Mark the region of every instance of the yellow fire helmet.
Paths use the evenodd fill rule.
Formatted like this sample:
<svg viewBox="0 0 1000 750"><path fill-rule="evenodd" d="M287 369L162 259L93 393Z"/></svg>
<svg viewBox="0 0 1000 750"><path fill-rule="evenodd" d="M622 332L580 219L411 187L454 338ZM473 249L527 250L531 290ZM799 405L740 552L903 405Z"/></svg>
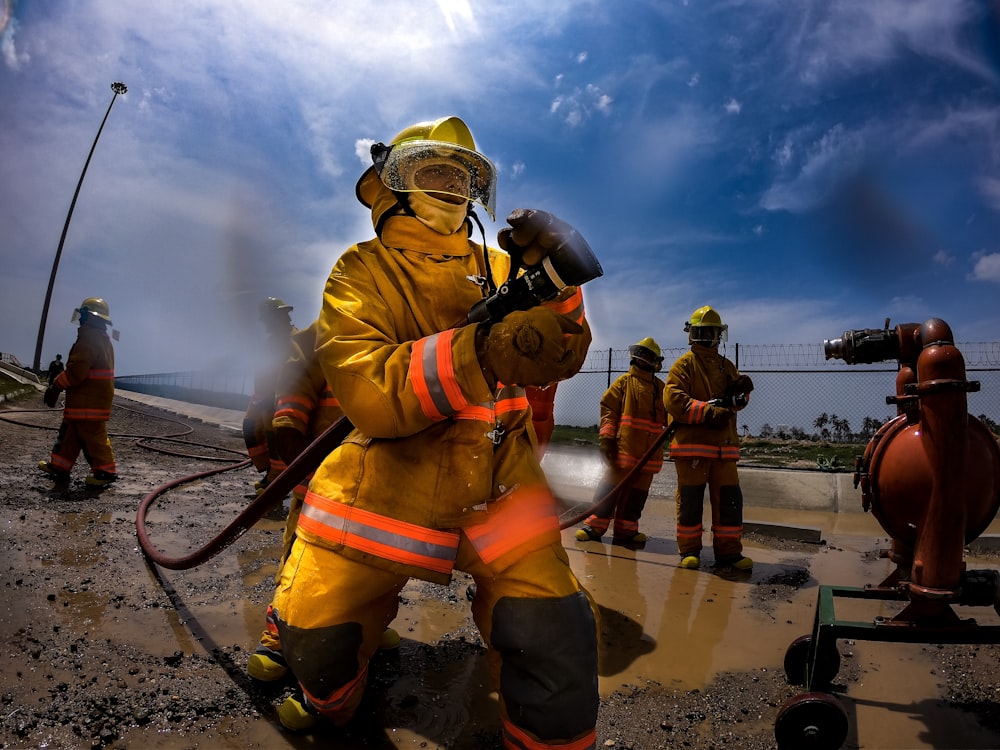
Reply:
<svg viewBox="0 0 1000 750"><path fill-rule="evenodd" d="M662 369L663 358L660 347L654 339L649 336L630 346L628 350L629 354L631 360L638 360L646 364L655 371Z"/></svg>
<svg viewBox="0 0 1000 750"><path fill-rule="evenodd" d="M495 219L496 183L496 168L489 159L477 151L473 137L467 125L459 117L449 116L432 121L422 122L406 127L393 138L389 145L377 143L371 147L373 166L366 171L359 180L356 189L357 196L364 205L371 208L377 196L377 179L393 192L422 192L421 175L427 174L426 170L448 170L457 177L445 185L437 183L434 190L478 203Z"/></svg>
<svg viewBox="0 0 1000 750"><path fill-rule="evenodd" d="M258 309L260 319L264 320L276 313L286 311L290 313L294 308L284 302L284 300L278 297L268 297L261 302Z"/></svg>
<svg viewBox="0 0 1000 750"><path fill-rule="evenodd" d="M70 322L78 322L84 313L92 315L103 320L108 324L112 323L109 312L109 307L106 301L102 298L90 297L83 300L79 308L75 309Z"/></svg>
<svg viewBox="0 0 1000 750"><path fill-rule="evenodd" d="M689 333L689 343L697 343L707 346L714 347L719 345L720 341L726 341L728 337L728 325L723 323L721 316L712 306L704 306L695 310L685 324L684 331Z"/></svg>

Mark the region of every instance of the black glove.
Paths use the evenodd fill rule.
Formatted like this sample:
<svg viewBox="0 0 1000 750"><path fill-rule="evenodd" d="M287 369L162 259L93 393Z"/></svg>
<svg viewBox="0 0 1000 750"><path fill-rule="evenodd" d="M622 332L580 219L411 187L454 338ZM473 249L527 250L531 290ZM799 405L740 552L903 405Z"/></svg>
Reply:
<svg viewBox="0 0 1000 750"><path fill-rule="evenodd" d="M274 433L275 449L278 455L286 465L291 464L308 446L310 442L306 436L293 427L283 426L277 428Z"/></svg>
<svg viewBox="0 0 1000 750"><path fill-rule="evenodd" d="M705 423L712 427L722 427L726 426L735 413L734 410L726 407L711 405L707 407Z"/></svg>
<svg viewBox="0 0 1000 750"><path fill-rule="evenodd" d="M615 465L618 452L617 440L609 437L600 437L599 442L600 452L605 461L611 466Z"/></svg>
<svg viewBox="0 0 1000 750"><path fill-rule="evenodd" d="M550 213L541 210L519 208L511 212L507 218L509 226L498 231L498 244L516 260L513 266L517 267L519 261L526 266L535 266L551 253L564 245L574 248L578 243L581 248L586 247L586 255L592 255L587 242L573 227Z"/></svg>
<svg viewBox="0 0 1000 750"><path fill-rule="evenodd" d="M584 328L568 317L543 306L537 306L526 311L515 311L488 329L481 327L477 333L477 355L489 385L543 386L569 377L577 371L579 363L574 352L566 348L566 334L580 334Z"/></svg>
<svg viewBox="0 0 1000 750"><path fill-rule="evenodd" d="M748 394L753 391L754 387L753 381L749 376L740 374L731 387L731 392L738 394Z"/></svg>
<svg viewBox="0 0 1000 750"><path fill-rule="evenodd" d="M43 401L47 407L53 408L57 406L58 401L61 389L56 386L49 386L45 391L43 395Z"/></svg>

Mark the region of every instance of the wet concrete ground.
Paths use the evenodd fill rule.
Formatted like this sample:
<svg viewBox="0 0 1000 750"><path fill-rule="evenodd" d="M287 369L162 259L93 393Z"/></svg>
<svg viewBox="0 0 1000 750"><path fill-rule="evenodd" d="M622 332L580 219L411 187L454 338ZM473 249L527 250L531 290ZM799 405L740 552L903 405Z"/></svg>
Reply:
<svg viewBox="0 0 1000 750"><path fill-rule="evenodd" d="M780 674L786 649L794 639L811 631L819 584L860 586L882 582L891 566L876 554L889 543L873 516L859 512L830 513L748 506L746 520L819 529L823 543L800 544L755 537L746 541L745 551L756 563L752 574L743 576L679 569L675 537L672 464L665 465L641 521L649 542L637 549L600 542L577 542L570 527L562 533L572 566L601 607L604 630L600 675L601 698L653 684L688 691L703 690L721 673ZM78 585L54 590L48 601L9 609L0 619L8 633L55 623L56 631L90 633L126 651L134 647L160 655L243 654L258 640L283 522L265 519L228 551L190 571L161 571L159 580L139 564L121 589L145 600L166 589L178 594L179 608L124 606L95 593L101 569L113 559L110 549L80 541L97 526L105 526L127 536L135 518L128 492L140 496L162 479L143 478L133 486L122 482L104 497L65 513L32 515L38 537L50 541L42 556L28 545L8 545L6 569L26 579L4 584L19 592L55 567L80 571ZM449 589L413 581L402 592L406 602L393 625L404 639L404 650L440 656L440 666L378 688L389 709L381 744L370 737L356 743L290 735L262 717L236 717L219 725L210 737L177 736L149 727L136 729L124 747L179 748L335 747L341 750L376 747L480 749L465 738L496 731L496 709L464 594L467 583L459 576ZM945 699L947 687L936 645L839 642L843 659L837 693L848 713L850 726L845 748L1000 748L1000 736ZM225 486L208 494L208 498L229 497L225 502L204 502L194 509L181 492L164 501L150 519L155 538L164 545L184 542L197 523L234 518L245 499ZM571 502L567 518L587 505L602 471L595 452L555 450L543 462L559 495ZM893 613L898 605L852 602L837 615L859 621ZM984 625L1000 625L1000 619L991 607L958 611ZM632 748L685 747L680 735L669 745L660 737ZM0 658L5 677L35 666ZM996 560L967 559L969 568L996 568ZM610 733L601 733L598 746L623 748ZM763 721L773 722L777 706L761 705ZM114 510L102 510L116 494L125 501ZM177 469L162 465L163 478L179 475ZM178 532L176 521L186 513L191 521ZM230 485L248 482L245 476L221 480ZM996 520L987 533L1000 531ZM2 707L13 716L18 708Z"/></svg>

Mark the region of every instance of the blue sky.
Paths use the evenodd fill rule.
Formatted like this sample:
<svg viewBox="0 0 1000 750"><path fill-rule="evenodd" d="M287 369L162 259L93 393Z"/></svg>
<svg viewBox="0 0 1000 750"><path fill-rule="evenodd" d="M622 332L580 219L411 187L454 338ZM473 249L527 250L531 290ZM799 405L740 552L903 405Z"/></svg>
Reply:
<svg viewBox="0 0 1000 750"><path fill-rule="evenodd" d="M273 294L294 305L293 321L302 327L318 316L325 276L343 249L372 235L369 216L353 195L372 140L387 140L406 124L449 114L461 115L499 171L497 224L480 211L492 243L512 208L543 208L578 226L600 258L606 274L584 289L597 348L623 348L650 334L664 347L685 346L684 320L699 305L716 305L739 343L818 343L849 329L942 317L962 342L1000 339L1000 14L995 3L954 0L558 0L337 2L333 0L137 3L124 0L0 0L12 9L0 48L0 349L31 363L49 274L74 188L112 94L111 81L124 82L85 178L66 241L50 308L42 365L73 342L72 311L86 295L106 297L118 330L117 369L121 375L242 365L257 333L256 303Z"/></svg>

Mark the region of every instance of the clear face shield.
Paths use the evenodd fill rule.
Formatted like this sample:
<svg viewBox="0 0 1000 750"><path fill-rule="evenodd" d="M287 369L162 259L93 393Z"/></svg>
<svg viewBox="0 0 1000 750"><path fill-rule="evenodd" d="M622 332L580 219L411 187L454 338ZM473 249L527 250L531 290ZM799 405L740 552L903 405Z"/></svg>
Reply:
<svg viewBox="0 0 1000 750"><path fill-rule="evenodd" d="M690 323L685 323L685 331L689 333L689 343L698 343L705 346L712 347L717 347L721 343L725 343L728 339L728 325L718 326L691 326Z"/></svg>
<svg viewBox="0 0 1000 750"><path fill-rule="evenodd" d="M375 169L384 185L395 192L424 192L479 203L495 221L496 171L491 161L475 151L447 142L421 140L401 143L391 148L379 143L372 146L372 156Z"/></svg>

